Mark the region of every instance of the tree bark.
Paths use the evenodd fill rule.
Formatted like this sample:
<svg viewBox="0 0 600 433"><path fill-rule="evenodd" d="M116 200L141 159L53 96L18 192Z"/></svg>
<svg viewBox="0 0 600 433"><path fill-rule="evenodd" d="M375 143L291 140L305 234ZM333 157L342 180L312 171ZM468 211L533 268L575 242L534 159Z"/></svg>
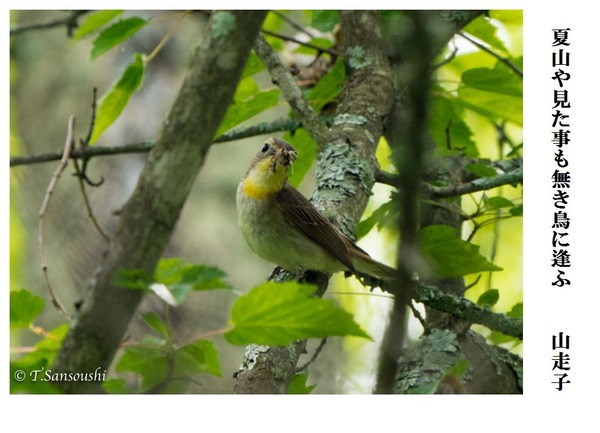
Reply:
<svg viewBox="0 0 600 433"><path fill-rule="evenodd" d="M383 49L378 14L373 11L342 11L341 16L341 40L346 62L346 79L339 99L339 103L332 127L326 133L321 126L313 127L302 123L321 148L317 163L316 176L317 186L311 199L312 203L346 233L353 236L355 228L365 209L373 186L378 164L374 156L377 143L383 132L384 122L392 107L393 91L391 72ZM263 346L261 352L248 350L241 369L236 376L235 393L284 393L295 374L296 364L305 346L304 341L284 348L271 348ZM317 278L320 288L325 289L328 277L318 273ZM302 113L297 113L302 121Z"/></svg>
<svg viewBox="0 0 600 433"><path fill-rule="evenodd" d="M122 269L142 269L150 276L170 237L186 199L218 127L233 96L247 58L266 14L264 11L218 11L212 15L207 29L193 52L180 90L140 176L135 191L121 212L120 221L101 266L94 278L94 283L79 312L75 322L63 343L53 367L56 372L86 373L97 368L108 369L133 315L143 296L142 292L118 287L112 282L116 272ZM64 392L75 393L98 391L98 383L80 382L63 382L58 385Z"/></svg>

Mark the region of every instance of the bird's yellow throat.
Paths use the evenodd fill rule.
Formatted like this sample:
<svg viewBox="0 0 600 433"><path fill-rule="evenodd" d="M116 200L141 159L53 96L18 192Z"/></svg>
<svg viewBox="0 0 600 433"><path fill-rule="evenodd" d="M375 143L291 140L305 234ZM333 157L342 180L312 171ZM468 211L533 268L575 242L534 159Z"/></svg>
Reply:
<svg viewBox="0 0 600 433"><path fill-rule="evenodd" d="M272 194L282 189L287 179L287 167L278 164L274 172L271 169L271 158L264 158L256 163L248 172L243 182L243 192L249 197L257 200L266 198Z"/></svg>

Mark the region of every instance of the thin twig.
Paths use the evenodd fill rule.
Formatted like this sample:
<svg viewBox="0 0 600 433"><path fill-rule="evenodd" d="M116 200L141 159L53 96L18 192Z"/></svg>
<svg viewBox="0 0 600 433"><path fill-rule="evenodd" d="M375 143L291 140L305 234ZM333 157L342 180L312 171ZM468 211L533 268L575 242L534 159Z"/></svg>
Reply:
<svg viewBox="0 0 600 433"><path fill-rule="evenodd" d="M446 198L459 196L480 191L488 190L494 188L504 185L522 183L523 181L523 168L518 168L509 172L490 177L479 178L467 183L443 187L434 186L425 182L421 183L423 190L427 192L430 198ZM376 174L376 181L380 183L392 186L397 187L399 180L398 175L379 170Z"/></svg>
<svg viewBox="0 0 600 433"><path fill-rule="evenodd" d="M283 64L280 59L267 42L262 34L259 34L255 42L254 49L257 54L271 75L272 82L278 86L282 94L288 103L297 114L303 126L318 145L322 145L331 141L331 132L325 123L317 114L309 103L287 68Z"/></svg>
<svg viewBox="0 0 600 433"><path fill-rule="evenodd" d="M458 31L457 34L473 44L482 50L493 56L506 65L522 78L523 78L523 72L515 65L511 61L504 57L496 53L491 49L468 36L463 32Z"/></svg>
<svg viewBox="0 0 600 433"><path fill-rule="evenodd" d="M342 53L334 49L329 48L323 48L313 44L306 42L301 41L292 37L287 36L264 29L260 31L263 33L263 34L278 38L286 41L295 43L315 50L318 52L324 52L336 57L342 57Z"/></svg>
<svg viewBox="0 0 600 433"><path fill-rule="evenodd" d="M302 365L296 368L296 373L302 372L302 371L306 370L311 363L313 363L321 352L325 345L327 341L327 338L323 338L319 344L311 358L305 363Z"/></svg>
<svg viewBox="0 0 600 433"><path fill-rule="evenodd" d="M251 137L285 131L293 131L303 126L297 118L283 118L270 122L264 122L247 127L237 128L225 133L213 140L213 144L229 142ZM78 158L89 159L93 157L135 153L144 153L149 152L152 148L155 142L141 142L127 144L120 146L98 146L73 149L70 155L71 158ZM40 163L58 160L62 159L63 151L41 154L25 156L16 156L10 157L10 167Z"/></svg>
<svg viewBox="0 0 600 433"><path fill-rule="evenodd" d="M160 51L163 46L171 39L176 30L183 20L190 12L185 11L181 15L177 22L172 25L154 49L146 58L146 62L148 62L154 58Z"/></svg>
<svg viewBox="0 0 600 433"><path fill-rule="evenodd" d="M59 179L69 160L70 153L73 143L73 134L75 119L75 115L70 115L68 122L67 137L62 158L51 179L49 184L41 207L39 213L38 240L40 251L40 256L41 266L49 296L55 308L70 321L70 317L61 305L55 296L49 279L46 261L44 251L44 229L45 217L49 202Z"/></svg>
<svg viewBox="0 0 600 433"><path fill-rule="evenodd" d="M75 10L77 11L72 11L65 17L58 18L39 23L27 24L10 28L10 36L16 35L22 33L33 30L39 30L52 28L66 25L68 34L70 36L73 29L77 27L77 18L89 12L88 10Z"/></svg>
<svg viewBox="0 0 600 433"><path fill-rule="evenodd" d="M76 175L80 189L84 202L88 216L96 230L103 238L106 242L110 242L110 238L100 225L95 216L91 207L88 196L85 189L84 174L80 169L78 161L76 158L72 158L73 164L75 169Z"/></svg>
<svg viewBox="0 0 600 433"><path fill-rule="evenodd" d="M277 11L272 11L273 14L278 16L288 23L291 26L298 31L305 34L306 35L311 38L314 38L314 34L313 36L306 28L299 24L297 22L290 18L285 14L281 12Z"/></svg>

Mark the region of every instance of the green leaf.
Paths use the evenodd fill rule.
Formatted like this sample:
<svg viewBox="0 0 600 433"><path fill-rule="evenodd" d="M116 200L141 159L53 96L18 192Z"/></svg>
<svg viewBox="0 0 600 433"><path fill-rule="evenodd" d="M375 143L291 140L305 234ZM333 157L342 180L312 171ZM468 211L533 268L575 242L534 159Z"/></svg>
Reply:
<svg viewBox="0 0 600 433"><path fill-rule="evenodd" d="M125 10L102 10L91 13L77 30L73 36L73 40L77 40L87 35L102 27L109 22L121 15Z"/></svg>
<svg viewBox="0 0 600 433"><path fill-rule="evenodd" d="M323 37L318 37L316 38L311 38L308 42L312 47L301 45L293 51L295 53L312 55L316 55L315 54L317 50L314 47L325 49L330 49L334 44L330 39Z"/></svg>
<svg viewBox="0 0 600 433"><path fill-rule="evenodd" d="M128 346L115 367L116 372L128 372L137 373L141 377L140 392L146 391L163 381L166 377L168 370L168 360L165 352L157 349L137 346Z"/></svg>
<svg viewBox="0 0 600 433"><path fill-rule="evenodd" d="M470 365L468 358L462 357L457 360L455 364L448 368L443 376L446 377L451 376L459 378L463 377L466 373Z"/></svg>
<svg viewBox="0 0 600 433"><path fill-rule="evenodd" d="M339 21L339 12L334 10L323 10L321 11L313 11L312 20L310 26L322 32L328 32L333 30L335 26Z"/></svg>
<svg viewBox="0 0 600 433"><path fill-rule="evenodd" d="M174 363L173 376L180 377L192 376L198 374L205 373L220 377L221 375L218 352L213 342L206 340L199 340L191 344L182 347L175 352L175 359Z"/></svg>
<svg viewBox="0 0 600 433"><path fill-rule="evenodd" d="M523 122L522 97L479 90L471 87L465 86L458 89L458 102L461 107L468 109L485 117L492 121L508 121L522 127Z"/></svg>
<svg viewBox="0 0 600 433"><path fill-rule="evenodd" d="M232 287L223 279L228 275L223 271L216 267L200 264L189 264L178 258L171 258L169 259L161 259L157 265L154 275L154 280L161 285L171 294L175 305L180 305L192 291L196 291L220 289L229 289Z"/></svg>
<svg viewBox="0 0 600 433"><path fill-rule="evenodd" d="M284 134L283 139L293 144L298 154L298 157L291 167L291 173L289 177L289 181L291 185L297 188L300 184L312 166L316 158L318 146L309 134L303 128L295 131L293 134L289 131Z"/></svg>
<svg viewBox="0 0 600 433"><path fill-rule="evenodd" d="M94 143L101 135L120 115L126 106L131 96L142 84L145 70L145 62L141 54L136 54L133 62L129 64L121 76L113 86L99 101L94 129L90 140L90 144Z"/></svg>
<svg viewBox="0 0 600 433"><path fill-rule="evenodd" d="M128 388L124 379L109 379L103 382L102 386L105 391L110 394L131 394L133 391Z"/></svg>
<svg viewBox="0 0 600 433"><path fill-rule="evenodd" d="M230 105L220 126L215 136L217 137L239 124L273 107L277 105L280 93L278 89L267 90L256 94L250 98L243 101L236 101L231 105Z"/></svg>
<svg viewBox="0 0 600 433"><path fill-rule="evenodd" d="M112 25L101 32L98 37L94 40L91 55L91 59L94 60L115 46L131 37L149 22L138 17L132 17L120 21Z"/></svg>
<svg viewBox="0 0 600 433"><path fill-rule="evenodd" d="M498 63L494 68L477 68L466 70L462 75L461 79L464 85L478 90L512 96L522 98L523 92L523 80L503 64Z"/></svg>
<svg viewBox="0 0 600 433"><path fill-rule="evenodd" d="M331 301L313 297L316 287L293 282L276 283L271 281L254 288L246 295L238 299L233 305L230 322L235 327L224 335L231 344L242 345L252 343L268 345L287 345L298 339L311 338L321 338L329 336L356 336L366 338L370 338L354 321L351 315Z"/></svg>
<svg viewBox="0 0 600 433"><path fill-rule="evenodd" d="M523 303L519 302L512 307L510 311L506 313L508 317L518 318L522 319L523 317Z"/></svg>
<svg viewBox="0 0 600 433"><path fill-rule="evenodd" d="M523 216L523 205L521 204L517 204L519 205L516 205L512 208L509 211L510 214L514 216Z"/></svg>
<svg viewBox="0 0 600 433"><path fill-rule="evenodd" d="M392 199L379 207L368 217L361 221L358 225L356 231L356 236L357 240L367 235L371 231L374 226L376 226L380 229L383 227L387 226L396 221L396 218L398 214L396 207Z"/></svg>
<svg viewBox="0 0 600 433"><path fill-rule="evenodd" d="M42 311L44 307L44 299L24 289L10 292L10 328L28 328L33 321Z"/></svg>
<svg viewBox="0 0 600 433"><path fill-rule="evenodd" d="M491 211L503 208L512 208L516 205L513 202L506 198L501 196L497 196L491 197L484 196L485 210Z"/></svg>
<svg viewBox="0 0 600 433"><path fill-rule="evenodd" d="M497 175L496 170L492 167L482 162L472 164L467 164L465 168L467 172L471 172L479 177L492 177Z"/></svg>
<svg viewBox="0 0 600 433"><path fill-rule="evenodd" d="M477 304L483 306L487 306L491 307L493 306L498 302L499 298L499 291L496 289L489 289L480 295L477 301Z"/></svg>
<svg viewBox="0 0 600 433"><path fill-rule="evenodd" d="M252 51L249 56L244 68L241 78L242 80L255 74L263 70L264 69L264 65L256 53Z"/></svg>
<svg viewBox="0 0 600 433"><path fill-rule="evenodd" d="M148 290L152 280L143 269L125 269L121 268L116 271L111 280L111 284L118 287L137 290Z"/></svg>
<svg viewBox="0 0 600 433"><path fill-rule="evenodd" d="M498 37L497 32L498 28L485 17L482 16L470 22L464 29L465 32L470 34L486 44L490 47L500 51L503 54L508 54L508 51L503 41Z"/></svg>
<svg viewBox="0 0 600 433"><path fill-rule="evenodd" d="M316 112L320 112L325 105L335 100L339 96L345 77L345 68L343 59L339 58L331 70L321 78L317 84L308 92L306 96L309 102Z"/></svg>
<svg viewBox="0 0 600 433"><path fill-rule="evenodd" d="M472 138L473 134L471 130L463 120L465 116L464 110L456 98L449 98L441 96L433 97L431 112L429 119L429 128L431 135L437 146L438 150L442 156L459 152L469 157L474 157L478 156L478 150L476 144Z"/></svg>
<svg viewBox="0 0 600 433"><path fill-rule="evenodd" d="M437 278L444 278L459 277L473 273L502 270L503 269L491 263L479 254L479 247L468 242L464 241L457 237L454 229L448 226L440 225L432 225L421 230L420 234L421 238L420 242L423 255L431 267L433 272Z"/></svg>
<svg viewBox="0 0 600 433"><path fill-rule="evenodd" d="M142 318L148 327L153 330L157 332L168 339L171 337L171 331L168 326L159 315L155 312L148 312L143 315Z"/></svg>
<svg viewBox="0 0 600 433"><path fill-rule="evenodd" d="M302 372L304 373L296 374L288 386L287 394L311 394L312 390L317 386L316 384L308 386L306 383L308 379L308 372Z"/></svg>

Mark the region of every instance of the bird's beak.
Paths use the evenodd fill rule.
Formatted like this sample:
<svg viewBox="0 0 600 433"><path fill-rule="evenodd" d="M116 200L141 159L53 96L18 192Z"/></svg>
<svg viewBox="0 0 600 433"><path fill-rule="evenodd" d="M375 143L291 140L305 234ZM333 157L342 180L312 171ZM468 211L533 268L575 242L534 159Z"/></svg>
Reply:
<svg viewBox="0 0 600 433"><path fill-rule="evenodd" d="M272 172L275 172L279 165L283 166L287 166L294 162L297 158L297 152L284 149L277 149L271 160L271 164L270 167Z"/></svg>

